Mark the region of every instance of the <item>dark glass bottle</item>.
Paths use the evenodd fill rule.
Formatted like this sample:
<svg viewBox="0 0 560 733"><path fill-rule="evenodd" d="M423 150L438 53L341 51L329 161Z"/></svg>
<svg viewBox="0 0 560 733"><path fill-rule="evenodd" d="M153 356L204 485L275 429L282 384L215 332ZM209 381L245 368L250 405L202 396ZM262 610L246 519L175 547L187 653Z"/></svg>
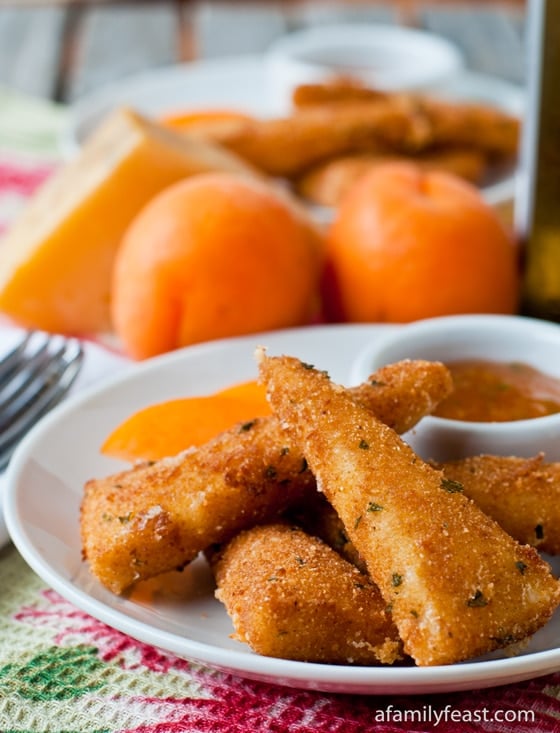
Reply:
<svg viewBox="0 0 560 733"><path fill-rule="evenodd" d="M527 101L523 131L519 184L516 200L516 227L523 249L523 266L522 309L525 314L560 321L560 0L529 0L527 14L528 27L527 46L528 62Z"/></svg>

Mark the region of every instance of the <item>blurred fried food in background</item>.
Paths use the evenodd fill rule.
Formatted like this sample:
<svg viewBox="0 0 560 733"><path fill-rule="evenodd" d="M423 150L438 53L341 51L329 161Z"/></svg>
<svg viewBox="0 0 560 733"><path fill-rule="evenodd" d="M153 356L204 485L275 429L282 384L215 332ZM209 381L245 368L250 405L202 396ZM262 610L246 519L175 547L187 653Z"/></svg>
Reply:
<svg viewBox="0 0 560 733"><path fill-rule="evenodd" d="M189 132L217 141L270 176L285 178L301 196L313 203L324 206L336 206L352 184L365 173L387 159L411 159L426 168L444 170L479 186L489 185L515 167L518 152L520 121L513 115L487 104L477 104L440 99L428 94L394 93L368 88L351 79L337 78L325 83L301 85L294 90L292 114L283 118L261 119L239 119L225 126L199 124Z"/></svg>

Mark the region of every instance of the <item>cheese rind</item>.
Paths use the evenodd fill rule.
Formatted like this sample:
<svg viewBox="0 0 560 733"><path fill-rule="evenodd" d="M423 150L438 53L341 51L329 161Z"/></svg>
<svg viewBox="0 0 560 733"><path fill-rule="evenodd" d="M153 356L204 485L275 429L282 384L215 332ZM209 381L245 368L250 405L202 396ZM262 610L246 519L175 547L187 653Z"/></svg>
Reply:
<svg viewBox="0 0 560 733"><path fill-rule="evenodd" d="M170 131L128 109L120 109L111 115L93 134L77 158L57 171L43 186L26 207L0 244L0 310L21 325L55 332L81 334L110 331L110 291L113 260L123 234L130 222L149 200L166 187L183 178L210 171L226 171L242 175L257 176L249 166L233 155L213 144Z"/></svg>

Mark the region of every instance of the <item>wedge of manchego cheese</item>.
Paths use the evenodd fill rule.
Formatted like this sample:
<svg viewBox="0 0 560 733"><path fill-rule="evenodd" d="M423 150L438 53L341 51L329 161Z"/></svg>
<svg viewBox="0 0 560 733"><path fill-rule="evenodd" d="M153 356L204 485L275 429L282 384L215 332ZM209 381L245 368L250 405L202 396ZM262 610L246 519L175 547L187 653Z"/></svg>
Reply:
<svg viewBox="0 0 560 733"><path fill-rule="evenodd" d="M131 110L122 108L110 115L94 132L75 159L59 169L28 203L0 244L0 311L22 326L56 332L83 335L110 331L110 288L113 260L124 232L134 217L149 200L166 187L185 177L212 171L225 171L237 174L255 176L256 172L233 154L214 144L171 131Z"/></svg>

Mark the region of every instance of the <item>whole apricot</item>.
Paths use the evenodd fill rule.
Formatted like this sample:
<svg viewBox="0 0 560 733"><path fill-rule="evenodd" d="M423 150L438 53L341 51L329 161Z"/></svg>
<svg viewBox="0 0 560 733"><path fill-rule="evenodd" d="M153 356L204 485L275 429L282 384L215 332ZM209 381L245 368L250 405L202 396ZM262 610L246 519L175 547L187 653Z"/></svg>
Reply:
<svg viewBox="0 0 560 733"><path fill-rule="evenodd" d="M309 321L318 302L318 283L323 252L322 241L318 231L302 213L277 191L263 181L217 173L197 176L174 184L152 199L131 223L118 250L112 279L112 315L114 328L127 353L138 360L198 342L304 324Z"/></svg>
<svg viewBox="0 0 560 733"><path fill-rule="evenodd" d="M515 313L518 304L519 286L518 255L514 241L497 214L484 200L476 188L451 174L423 170L411 163L385 163L360 179L344 198L329 232L327 245L326 312L331 320L386 322L404 322L442 315L466 313Z"/></svg>

